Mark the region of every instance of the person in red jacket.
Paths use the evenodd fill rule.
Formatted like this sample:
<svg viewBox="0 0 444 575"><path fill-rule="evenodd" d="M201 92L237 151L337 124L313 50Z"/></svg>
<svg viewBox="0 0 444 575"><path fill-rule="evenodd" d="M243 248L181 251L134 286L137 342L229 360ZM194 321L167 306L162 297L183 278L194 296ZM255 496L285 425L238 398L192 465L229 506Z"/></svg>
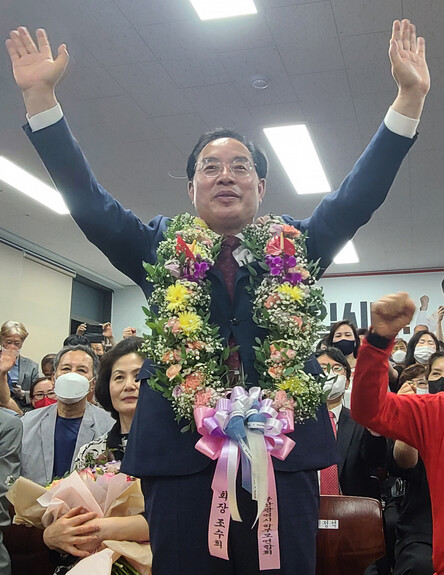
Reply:
<svg viewBox="0 0 444 575"><path fill-rule="evenodd" d="M444 481L444 394L439 392L420 395L397 395L388 391L388 362L395 338L399 331L411 321L416 307L406 292L384 296L372 306L372 328L358 355L352 394L351 411L354 420L385 436L401 440L417 449L425 465L429 484L433 522L433 564L437 575L444 575L444 499L442 488Z"/></svg>

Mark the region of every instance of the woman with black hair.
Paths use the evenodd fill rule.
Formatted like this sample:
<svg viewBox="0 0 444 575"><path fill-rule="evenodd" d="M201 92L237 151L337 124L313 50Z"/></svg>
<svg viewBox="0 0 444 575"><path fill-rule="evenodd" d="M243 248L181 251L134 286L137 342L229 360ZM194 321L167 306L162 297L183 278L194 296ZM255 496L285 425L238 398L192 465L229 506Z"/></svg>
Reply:
<svg viewBox="0 0 444 575"><path fill-rule="evenodd" d="M136 379L144 360L138 351L143 338L131 337L120 342L105 355L101 363L95 390L97 399L104 408L111 413L116 422L109 432L83 446L80 450L73 467L79 470L95 464L100 455L105 455L106 459L122 460L137 403L139 391L139 383ZM117 517L97 518L94 512L85 513L78 507L71 510L44 530L44 542L50 548L80 558L86 557L101 545L102 541L109 539L116 540L145 541L149 539L148 523L142 514L125 517ZM64 572L66 568L58 569L58 573ZM74 563L69 560L69 568Z"/></svg>
<svg viewBox="0 0 444 575"><path fill-rule="evenodd" d="M423 330L415 333L408 342L407 347L407 351L405 359L405 368L415 363L426 364L431 356L440 349L439 342L435 335L427 330Z"/></svg>

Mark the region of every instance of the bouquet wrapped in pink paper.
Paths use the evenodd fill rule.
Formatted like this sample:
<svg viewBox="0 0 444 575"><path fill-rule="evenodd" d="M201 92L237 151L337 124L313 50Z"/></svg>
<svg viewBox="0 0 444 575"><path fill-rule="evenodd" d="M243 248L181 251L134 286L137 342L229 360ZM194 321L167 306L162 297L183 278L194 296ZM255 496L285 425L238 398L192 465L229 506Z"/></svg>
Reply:
<svg viewBox="0 0 444 575"><path fill-rule="evenodd" d="M72 509L79 506L88 511L95 512L98 517L124 517L139 514L144 510L144 501L140 486L140 481L119 472L120 462L111 462L99 466L72 472L69 476L54 481L46 488L22 477L18 478L6 495L15 508L14 523L45 528ZM111 541L105 540L97 551L79 562L69 571L74 575L92 572L96 575L108 575L119 572L119 566L122 557L130 570L141 575L150 575L152 556L149 543L140 543L132 541Z"/></svg>

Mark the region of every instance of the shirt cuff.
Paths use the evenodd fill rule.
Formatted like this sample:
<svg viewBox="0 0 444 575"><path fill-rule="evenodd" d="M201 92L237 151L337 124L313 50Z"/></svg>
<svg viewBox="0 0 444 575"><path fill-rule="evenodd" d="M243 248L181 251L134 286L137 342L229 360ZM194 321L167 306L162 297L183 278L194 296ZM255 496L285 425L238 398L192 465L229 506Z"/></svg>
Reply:
<svg viewBox="0 0 444 575"><path fill-rule="evenodd" d="M419 119L413 119L403 115L397 112L390 107L384 119L384 123L389 130L401 136L409 138L413 138L417 132L417 128L419 124Z"/></svg>
<svg viewBox="0 0 444 575"><path fill-rule="evenodd" d="M54 124L63 118L63 112L60 104L56 104L55 106L51 108L40 113L36 114L31 117L27 115L26 116L29 125L33 133L34 132L46 128Z"/></svg>
<svg viewBox="0 0 444 575"><path fill-rule="evenodd" d="M366 339L368 343L377 348L383 350L388 349L391 344L393 340L389 339L386 338L372 331L371 330Z"/></svg>

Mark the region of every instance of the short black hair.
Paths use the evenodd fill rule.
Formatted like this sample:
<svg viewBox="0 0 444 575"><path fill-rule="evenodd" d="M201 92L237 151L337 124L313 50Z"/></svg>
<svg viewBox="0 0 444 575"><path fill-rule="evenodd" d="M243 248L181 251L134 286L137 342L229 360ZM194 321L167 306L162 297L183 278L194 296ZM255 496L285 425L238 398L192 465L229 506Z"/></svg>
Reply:
<svg viewBox="0 0 444 575"><path fill-rule="evenodd" d="M416 346L421 338L423 336L427 334L433 339L435 343L435 347L436 351L440 351L440 345L438 340L435 335L427 330L423 330L417 332L412 336L408 342L406 356L404 366L405 364L405 368L417 362L414 356L414 353Z"/></svg>
<svg viewBox="0 0 444 575"><path fill-rule="evenodd" d="M52 369L52 373L54 373L54 360L56 356L56 354L53 353L47 354L41 359L41 369L43 373L43 369L46 364L50 364Z"/></svg>
<svg viewBox="0 0 444 575"><path fill-rule="evenodd" d="M336 362L340 364L345 368L346 374L346 378L350 380L351 374L351 368L345 356L338 348L332 347L327 347L327 348L315 352L316 359L323 355L327 355L331 359Z"/></svg>
<svg viewBox="0 0 444 575"><path fill-rule="evenodd" d="M331 326L329 333L326 338L326 342L328 346L333 346L333 338L335 333L340 326L345 325L349 326L352 330L354 334L355 340L355 347L353 353L354 357L356 358L361 341L360 340L357 329L354 323L348 320L340 320Z"/></svg>
<svg viewBox="0 0 444 575"><path fill-rule="evenodd" d="M119 413L113 408L109 386L111 377L112 369L117 360L126 355L133 353L137 353L144 357L139 350L144 338L132 336L121 341L104 355L100 367L95 386L95 397L103 408L110 413L115 420L119 421Z"/></svg>
<svg viewBox="0 0 444 575"><path fill-rule="evenodd" d="M91 345L89 339L85 336L84 335L72 334L65 339L63 343L63 346L75 346L80 345L87 346Z"/></svg>
<svg viewBox="0 0 444 575"><path fill-rule="evenodd" d="M251 153L256 171L260 179L266 178L268 166L268 162L265 153L255 144L244 136L230 129L221 127L208 131L201 135L188 158L187 165L187 174L189 182L193 180L195 173L195 167L200 153L206 145L215 140L223 138L229 138L237 140L243 144Z"/></svg>

